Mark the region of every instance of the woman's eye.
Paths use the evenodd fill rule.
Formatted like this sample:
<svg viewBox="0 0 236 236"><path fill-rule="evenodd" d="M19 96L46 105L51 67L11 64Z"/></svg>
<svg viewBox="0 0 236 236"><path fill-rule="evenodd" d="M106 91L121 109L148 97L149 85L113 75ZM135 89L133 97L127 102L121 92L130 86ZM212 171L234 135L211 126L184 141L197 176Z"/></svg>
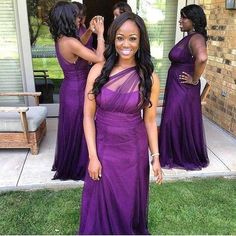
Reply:
<svg viewBox="0 0 236 236"><path fill-rule="evenodd" d="M118 36L117 38L116 36L116 40L121 41L123 40L123 38Z"/></svg>
<svg viewBox="0 0 236 236"><path fill-rule="evenodd" d="M136 41L138 39L136 37L132 37L131 36L130 41Z"/></svg>

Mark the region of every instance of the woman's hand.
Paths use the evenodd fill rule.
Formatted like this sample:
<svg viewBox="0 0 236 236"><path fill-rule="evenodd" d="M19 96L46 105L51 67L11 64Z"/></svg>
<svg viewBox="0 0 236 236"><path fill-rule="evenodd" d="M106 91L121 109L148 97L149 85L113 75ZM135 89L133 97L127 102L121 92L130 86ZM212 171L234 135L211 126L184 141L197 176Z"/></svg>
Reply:
<svg viewBox="0 0 236 236"><path fill-rule="evenodd" d="M95 32L95 26L96 16L94 16L90 21L89 25L89 29L93 32Z"/></svg>
<svg viewBox="0 0 236 236"><path fill-rule="evenodd" d="M95 158L90 158L88 167L88 171L90 176L93 180L99 180L102 176L102 172L101 174L102 168L101 164L97 157Z"/></svg>
<svg viewBox="0 0 236 236"><path fill-rule="evenodd" d="M103 36L104 30L104 18L101 16L96 16L92 19L93 21L94 28L93 32L97 34L99 36Z"/></svg>
<svg viewBox="0 0 236 236"><path fill-rule="evenodd" d="M181 79L181 83L189 84L193 85L197 85L199 81L200 80L194 81L192 76L189 74L185 72L182 72L181 76L180 74L179 77L180 81Z"/></svg>
<svg viewBox="0 0 236 236"><path fill-rule="evenodd" d="M155 177L157 177L156 182L156 183L160 185L161 183L162 185L163 179L162 172L159 160L159 158L154 157L152 163L152 167L154 174Z"/></svg>

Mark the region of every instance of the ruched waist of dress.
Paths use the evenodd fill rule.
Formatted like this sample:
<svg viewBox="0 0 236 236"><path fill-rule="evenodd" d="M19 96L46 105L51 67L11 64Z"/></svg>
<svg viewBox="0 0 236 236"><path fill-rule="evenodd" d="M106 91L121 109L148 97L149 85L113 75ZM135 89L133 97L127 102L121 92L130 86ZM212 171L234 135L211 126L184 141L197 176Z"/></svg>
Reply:
<svg viewBox="0 0 236 236"><path fill-rule="evenodd" d="M77 72L73 71L69 72L70 71L64 72L64 77L65 79L80 80L86 80L86 78L87 80L88 70L81 70L79 71L75 71Z"/></svg>
<svg viewBox="0 0 236 236"><path fill-rule="evenodd" d="M97 125L101 124L113 126L131 127L135 126L139 123L143 121L141 116L140 112L134 113L125 113L110 111L105 111L101 109L98 108L96 114L96 121Z"/></svg>
<svg viewBox="0 0 236 236"><path fill-rule="evenodd" d="M194 67L194 63L190 63L176 62L172 62L171 65L172 67L176 67L174 66L179 67L190 67L188 68Z"/></svg>

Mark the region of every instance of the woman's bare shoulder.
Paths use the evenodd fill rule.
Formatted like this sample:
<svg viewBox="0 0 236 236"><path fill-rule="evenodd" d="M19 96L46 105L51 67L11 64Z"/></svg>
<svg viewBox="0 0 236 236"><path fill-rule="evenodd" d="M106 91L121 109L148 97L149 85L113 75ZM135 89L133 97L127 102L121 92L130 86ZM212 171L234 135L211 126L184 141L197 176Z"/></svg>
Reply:
<svg viewBox="0 0 236 236"><path fill-rule="evenodd" d="M194 42L192 43L199 42L204 42L205 44L205 39L203 35L199 33L196 33L191 37L190 41Z"/></svg>

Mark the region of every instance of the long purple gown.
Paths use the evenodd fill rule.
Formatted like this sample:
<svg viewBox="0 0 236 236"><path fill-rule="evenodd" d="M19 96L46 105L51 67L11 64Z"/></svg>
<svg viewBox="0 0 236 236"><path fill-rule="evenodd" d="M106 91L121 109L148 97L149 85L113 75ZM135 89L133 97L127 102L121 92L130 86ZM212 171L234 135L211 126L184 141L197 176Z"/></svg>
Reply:
<svg viewBox="0 0 236 236"><path fill-rule="evenodd" d="M140 98L140 94L138 90L139 77L134 66L124 70L114 75L110 76L109 82L102 88L101 92L96 99L97 104L96 119L96 140L98 156L102 166L102 178L98 181L92 180L87 173L84 186L82 201L80 225L79 234L143 234L149 234L147 227L147 213L148 195L149 173L148 142L147 135L144 123L141 117Z"/></svg>
<svg viewBox="0 0 236 236"><path fill-rule="evenodd" d="M56 171L54 178L64 180L70 179L77 180L83 180L86 172L88 160L88 153L83 128L83 115L84 93L87 77L89 70L88 62L82 59L78 58L75 63L71 63L65 60L59 51L58 44L56 44L56 51L58 60L64 74L64 78L60 90L60 98L59 120L58 129L56 150L54 162L52 170Z"/></svg>
<svg viewBox="0 0 236 236"><path fill-rule="evenodd" d="M173 47L169 54L169 58L171 62L171 65L169 69L168 74L164 99L164 106L160 129L159 143L160 149L160 162L162 167L167 168L182 168L188 170L200 169L207 166L209 162L207 152L203 127L200 96L200 84L193 86L195 85L184 84L180 83L179 76L182 72L186 72L193 76L194 68L194 63L195 59L191 55L188 44L192 34L185 37Z"/></svg>

